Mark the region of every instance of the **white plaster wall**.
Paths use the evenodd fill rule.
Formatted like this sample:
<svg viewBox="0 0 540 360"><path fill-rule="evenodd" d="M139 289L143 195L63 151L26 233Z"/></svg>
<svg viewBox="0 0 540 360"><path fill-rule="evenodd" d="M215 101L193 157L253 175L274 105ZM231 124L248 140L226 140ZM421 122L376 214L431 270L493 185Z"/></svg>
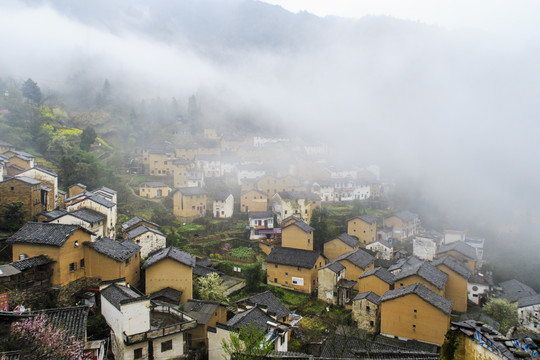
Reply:
<svg viewBox="0 0 540 360"><path fill-rule="evenodd" d="M166 237L162 235L149 231L148 231L131 240L141 246L141 258L146 259L151 252L162 249L166 247Z"/></svg>
<svg viewBox="0 0 540 360"><path fill-rule="evenodd" d="M222 340L228 341L230 338L230 332L227 330L216 328L216 333L207 330L208 344L208 352L209 360L218 360L231 359L226 354L222 347Z"/></svg>
<svg viewBox="0 0 540 360"><path fill-rule="evenodd" d="M153 352L155 360L166 360L177 359L184 355L184 342L183 331L172 335L156 339L153 342ZM172 349L161 353L161 343L172 339Z"/></svg>
<svg viewBox="0 0 540 360"><path fill-rule="evenodd" d="M150 330L150 299L139 301L122 305L121 306L121 310L123 318L122 321L123 329L126 335L131 335L143 332Z"/></svg>

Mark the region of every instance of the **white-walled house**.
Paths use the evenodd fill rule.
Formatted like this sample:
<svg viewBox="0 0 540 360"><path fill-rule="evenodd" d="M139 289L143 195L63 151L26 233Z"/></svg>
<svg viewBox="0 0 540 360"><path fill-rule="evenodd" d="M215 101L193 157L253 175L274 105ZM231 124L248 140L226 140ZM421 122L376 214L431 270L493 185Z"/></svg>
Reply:
<svg viewBox="0 0 540 360"><path fill-rule="evenodd" d="M435 259L437 249L438 239L430 235L426 234L420 234L416 235L413 241L413 255L418 258L424 260L431 261Z"/></svg>
<svg viewBox="0 0 540 360"><path fill-rule="evenodd" d="M32 178L41 181L43 185L51 186L53 191L54 201L52 204L49 204L50 209L55 209L58 205L58 175L52 171L38 167L34 167L16 175L17 176L24 176Z"/></svg>
<svg viewBox="0 0 540 360"><path fill-rule="evenodd" d="M101 311L104 318L111 330L111 348L116 360L149 359L151 354L154 359L168 360L177 359L185 355L187 346L184 337L184 332L197 326L196 321L175 308L151 302L148 296L142 295L121 281L117 282L105 282L100 286L101 298Z"/></svg>
<svg viewBox="0 0 540 360"><path fill-rule="evenodd" d="M248 212L249 223L250 229L250 240L264 239L269 235L273 234L274 224L274 217L272 211L254 211L252 212ZM273 230L270 232L266 230Z"/></svg>
<svg viewBox="0 0 540 360"><path fill-rule="evenodd" d="M114 239L116 235L116 231L115 228L117 220L117 204L106 199L100 195L95 194L92 192L86 192L65 200L66 201L66 211L71 212L84 208L91 209L100 213L106 215L107 219L105 227L105 236Z"/></svg>
<svg viewBox="0 0 540 360"><path fill-rule="evenodd" d="M126 237L131 241L141 246L141 258L146 259L150 253L162 249L166 247L166 237L163 233L158 230L143 224L130 230L126 232Z"/></svg>
<svg viewBox="0 0 540 360"><path fill-rule="evenodd" d="M101 196L114 203L117 204L117 191L111 189L104 186L101 187L92 191L94 193Z"/></svg>
<svg viewBox="0 0 540 360"><path fill-rule="evenodd" d="M536 332L540 332L540 295L535 295L533 296L523 297L518 300L518 316L520 325L532 331Z"/></svg>
<svg viewBox="0 0 540 360"><path fill-rule="evenodd" d="M229 218L233 216L234 208L234 199L233 195L229 192L220 192L215 195L213 203L213 217L218 218Z"/></svg>
<svg viewBox="0 0 540 360"><path fill-rule="evenodd" d="M366 245L366 249L376 252L376 256L378 259L391 260L393 259L393 247L391 243L387 241L380 239Z"/></svg>
<svg viewBox="0 0 540 360"><path fill-rule="evenodd" d="M90 236L93 242L94 241L99 238L105 237L105 230L107 218L105 214L89 209L85 208L66 213L48 222L55 223L73 225L78 225L88 230L94 234Z"/></svg>

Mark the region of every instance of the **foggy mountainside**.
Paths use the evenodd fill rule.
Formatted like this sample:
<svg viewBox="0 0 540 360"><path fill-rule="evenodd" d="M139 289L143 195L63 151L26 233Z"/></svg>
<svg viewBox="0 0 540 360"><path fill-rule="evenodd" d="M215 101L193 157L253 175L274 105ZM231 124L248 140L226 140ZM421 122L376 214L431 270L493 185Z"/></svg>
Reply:
<svg viewBox="0 0 540 360"><path fill-rule="evenodd" d="M537 37L523 38L503 37L472 30L448 30L423 23L373 16L354 20L335 17L320 18L305 12L294 14L276 6L249 0L191 0L170 2L114 1L25 0L4 2L0 14L0 42L3 46L0 62L0 78L21 81L31 78L38 83L50 104L63 106L81 126L93 124L100 137L118 143L126 130L125 147L133 147L152 140L144 133L156 124L173 124L177 115L188 116L188 99L195 94L204 121L234 131L292 135L324 142L336 149L336 160L380 164L383 178L395 180L403 205L421 213L426 222L443 221L449 227L475 229L503 243L530 246L526 253L538 256L540 247L535 230L540 221L538 208L539 168L537 164L540 69L540 44ZM111 83L111 102L102 107L96 106L96 95L103 91L105 78ZM521 233L500 235L497 230L504 225L517 225ZM88 120L83 113L94 112ZM99 111L108 113L99 119Z"/></svg>

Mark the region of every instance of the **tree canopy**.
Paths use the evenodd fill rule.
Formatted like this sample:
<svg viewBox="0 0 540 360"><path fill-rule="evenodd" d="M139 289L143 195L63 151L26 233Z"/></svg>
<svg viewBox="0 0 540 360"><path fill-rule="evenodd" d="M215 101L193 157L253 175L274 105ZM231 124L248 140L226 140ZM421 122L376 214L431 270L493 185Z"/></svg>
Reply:
<svg viewBox="0 0 540 360"><path fill-rule="evenodd" d="M274 347L272 343L266 340L265 335L260 329L253 325L247 325L249 326L242 327L238 329L238 333L231 332L229 339L222 339L222 345L223 349L228 356L228 358L240 360L267 359L265 357L272 352Z"/></svg>
<svg viewBox="0 0 540 360"><path fill-rule="evenodd" d="M486 304L483 309L483 311L497 321L500 325L499 331L504 334L512 327L517 325L518 321L517 304L508 302L510 301L500 298L491 298Z"/></svg>
<svg viewBox="0 0 540 360"><path fill-rule="evenodd" d="M25 82L22 86L21 91L24 97L25 97L33 102L37 105L41 104L42 96L41 91L39 87L36 82L30 78L25 81Z"/></svg>
<svg viewBox="0 0 540 360"><path fill-rule="evenodd" d="M198 279L199 295L202 300L208 301L212 301L227 302L228 298L226 292L226 288L221 277L216 273L214 272Z"/></svg>

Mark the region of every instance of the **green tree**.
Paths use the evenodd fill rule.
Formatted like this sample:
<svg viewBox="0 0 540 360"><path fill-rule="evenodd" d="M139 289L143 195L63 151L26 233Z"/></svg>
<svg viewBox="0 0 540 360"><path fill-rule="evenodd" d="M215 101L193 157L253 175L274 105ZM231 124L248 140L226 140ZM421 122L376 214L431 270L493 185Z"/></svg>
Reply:
<svg viewBox="0 0 540 360"><path fill-rule="evenodd" d="M483 309L483 311L497 321L500 325L499 331L504 334L512 327L518 325L518 319L517 304L511 303L507 300L502 298L491 298L486 304Z"/></svg>
<svg viewBox="0 0 540 360"><path fill-rule="evenodd" d="M199 295L202 300L209 301L227 302L228 298L226 292L227 289L223 282L222 278L216 273L214 272L198 279L198 285Z"/></svg>
<svg viewBox="0 0 540 360"><path fill-rule="evenodd" d="M21 91L24 97L25 97L31 101L36 105L38 105L41 103L42 97L41 91L39 87L36 82L35 82L30 78L25 81L26 82L22 85L21 90Z"/></svg>
<svg viewBox="0 0 540 360"><path fill-rule="evenodd" d="M266 340L265 336L266 334L257 327L253 325L248 325L238 329L238 333L232 332L230 334L229 339L222 339L222 345L223 349L227 355L227 358L238 360L250 360L265 359L274 349L273 343Z"/></svg>
<svg viewBox="0 0 540 360"><path fill-rule="evenodd" d="M256 262L256 263L248 267L244 271L244 276L246 284L246 290L250 292L258 290L262 277L263 272L262 271L262 267L260 262Z"/></svg>
<svg viewBox="0 0 540 360"><path fill-rule="evenodd" d="M85 151L90 151L90 150L91 145L96 141L97 135L93 127L87 126L83 131L81 135L80 148Z"/></svg>
<svg viewBox="0 0 540 360"><path fill-rule="evenodd" d="M23 209L23 202L12 202L5 205L6 209L4 212L4 222L5 220L4 228L9 231L16 231L24 225L25 221L25 213Z"/></svg>
<svg viewBox="0 0 540 360"><path fill-rule="evenodd" d="M310 226L314 228L314 251L322 251L324 242L328 240L329 235L328 224L327 225L328 212L326 208L317 207L313 210L310 222Z"/></svg>

